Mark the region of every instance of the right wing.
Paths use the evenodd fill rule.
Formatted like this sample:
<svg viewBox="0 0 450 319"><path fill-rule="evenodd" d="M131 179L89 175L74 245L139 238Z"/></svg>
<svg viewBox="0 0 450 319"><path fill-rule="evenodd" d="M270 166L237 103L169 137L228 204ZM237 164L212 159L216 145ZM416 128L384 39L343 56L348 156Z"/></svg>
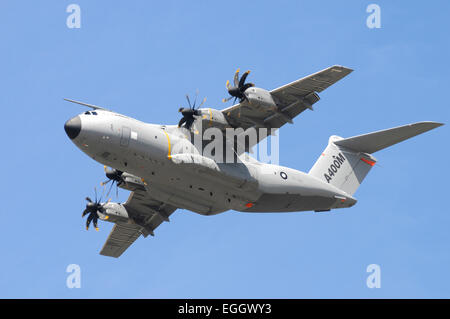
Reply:
<svg viewBox="0 0 450 319"><path fill-rule="evenodd" d="M119 222L115 224L111 232L100 253L101 255L113 257L118 257L142 234L145 238L149 235L154 235L154 230L164 221L169 221L169 217L176 209L176 207L166 204L151 197L144 188L136 188L130 195L128 200L123 205L127 211L131 222Z"/></svg>

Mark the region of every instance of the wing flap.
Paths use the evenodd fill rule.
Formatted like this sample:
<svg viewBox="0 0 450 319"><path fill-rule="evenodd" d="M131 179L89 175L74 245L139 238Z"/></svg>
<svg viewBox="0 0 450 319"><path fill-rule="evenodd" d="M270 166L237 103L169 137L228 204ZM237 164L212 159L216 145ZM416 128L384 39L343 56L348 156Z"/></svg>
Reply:
<svg viewBox="0 0 450 319"><path fill-rule="evenodd" d="M100 253L101 255L113 257L118 258L142 233L142 227L138 225L132 224L120 223L116 223L113 228L109 235L107 240L104 245Z"/></svg>

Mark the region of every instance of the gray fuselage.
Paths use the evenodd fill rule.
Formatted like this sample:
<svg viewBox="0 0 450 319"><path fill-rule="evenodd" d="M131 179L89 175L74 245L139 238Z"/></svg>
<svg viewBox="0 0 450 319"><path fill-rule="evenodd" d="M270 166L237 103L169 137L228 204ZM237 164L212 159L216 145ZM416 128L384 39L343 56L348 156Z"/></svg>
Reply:
<svg viewBox="0 0 450 319"><path fill-rule="evenodd" d="M101 110L96 110L83 113L67 121L65 128L67 133L75 145L97 162L134 175L141 178L146 183L146 189L151 196L163 202L204 215L211 215L230 210L249 212L286 212L315 210L320 211L353 206L356 202L354 198L337 188L301 171L276 165L262 163L242 155L237 163L214 163L214 169L207 165L181 162L177 160L180 156L179 150L193 146L185 136L187 130L173 125L157 125L145 123L117 113Z"/></svg>

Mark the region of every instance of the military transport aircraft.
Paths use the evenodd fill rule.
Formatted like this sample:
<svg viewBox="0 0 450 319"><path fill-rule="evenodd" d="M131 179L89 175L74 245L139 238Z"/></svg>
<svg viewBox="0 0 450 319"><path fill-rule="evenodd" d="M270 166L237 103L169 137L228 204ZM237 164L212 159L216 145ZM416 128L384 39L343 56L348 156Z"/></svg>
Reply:
<svg viewBox="0 0 450 319"><path fill-rule="evenodd" d="M185 209L204 215L212 215L231 210L246 212L268 212L325 211L352 206L357 202L353 195L369 171L377 161L372 154L387 147L442 125L434 122L421 122L347 138L331 136L325 149L308 173L286 167L261 162L248 155L254 146L268 136L257 132L256 138L245 140L244 145L234 138L231 143L225 134L223 148L233 152L233 161L223 161L202 152L203 141L200 148L192 141L192 137L201 136L205 129L213 128L220 132L240 127L245 132L254 129L278 129L287 123L292 123L295 117L319 101L319 93L349 74L352 70L342 66L332 66L321 71L270 91L245 82L249 72L245 72L239 79L239 69L235 74L232 86L228 81L226 85L230 97L226 101L234 98L240 102L222 110L196 107L188 98L189 108L181 108L182 120L176 125L148 124L98 106L72 100L66 100L86 106L91 109L68 120L64 126L67 135L78 148L104 166L109 183L132 192L125 203L103 202L96 197L94 201L87 197L88 202L82 216L87 215L87 229L92 221L96 229L98 219L111 222L115 224L100 254L117 258L140 236L154 235L154 230L163 222L168 222L171 214L178 208Z"/></svg>

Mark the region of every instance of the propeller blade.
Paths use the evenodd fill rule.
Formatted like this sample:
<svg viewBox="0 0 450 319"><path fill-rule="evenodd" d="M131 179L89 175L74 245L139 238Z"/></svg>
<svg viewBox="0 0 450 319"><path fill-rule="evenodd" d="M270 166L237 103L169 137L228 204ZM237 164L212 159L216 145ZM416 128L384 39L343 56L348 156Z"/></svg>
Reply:
<svg viewBox="0 0 450 319"><path fill-rule="evenodd" d="M84 217L88 212L87 207L82 213L82 217Z"/></svg>
<svg viewBox="0 0 450 319"><path fill-rule="evenodd" d="M97 232L98 230L98 226L97 221L98 223L98 216L96 212L93 217L93 224L96 230Z"/></svg>
<svg viewBox="0 0 450 319"><path fill-rule="evenodd" d="M190 109L192 109L191 103L189 97L187 93L186 96Z"/></svg>
<svg viewBox="0 0 450 319"><path fill-rule="evenodd" d="M94 187L95 195L95 202L97 203L98 202L97 199L97 192L96 187Z"/></svg>
<svg viewBox="0 0 450 319"><path fill-rule="evenodd" d="M86 230L88 230L91 222L93 218L94 218L92 213L90 214L89 215L86 221Z"/></svg>
<svg viewBox="0 0 450 319"><path fill-rule="evenodd" d="M100 183L101 186L105 186L106 185L110 182L112 181L110 179L106 181Z"/></svg>
<svg viewBox="0 0 450 319"><path fill-rule="evenodd" d="M182 117L179 122L178 125L178 127L180 127L186 122L186 118L184 117Z"/></svg>
<svg viewBox="0 0 450 319"><path fill-rule="evenodd" d="M196 93L192 109L195 110L196 102L197 102L198 94L199 92L197 88Z"/></svg>
<svg viewBox="0 0 450 319"><path fill-rule="evenodd" d="M103 187L102 193L100 198L98 202L100 203L103 197L105 191L105 187Z"/></svg>
<svg viewBox="0 0 450 319"><path fill-rule="evenodd" d="M234 78L234 86L237 87L238 87L239 83L239 73L240 69L238 68L235 73Z"/></svg>
<svg viewBox="0 0 450 319"><path fill-rule="evenodd" d="M229 79L228 81L227 79L226 86L227 90L229 90L231 86L230 83Z"/></svg>
<svg viewBox="0 0 450 319"><path fill-rule="evenodd" d="M197 110L206 102L207 98L205 97L197 108Z"/></svg>
<svg viewBox="0 0 450 319"><path fill-rule="evenodd" d="M92 200L88 197L84 198L87 199L85 200L91 203L92 203Z"/></svg>
<svg viewBox="0 0 450 319"><path fill-rule="evenodd" d="M242 76L239 82L238 87L241 89L243 86L248 75L249 75L250 71L246 71ZM240 91L243 92L243 90Z"/></svg>
<svg viewBox="0 0 450 319"><path fill-rule="evenodd" d="M110 191L111 191L114 184L114 182L112 182L110 186L106 196L108 197L110 193Z"/></svg>
<svg viewBox="0 0 450 319"><path fill-rule="evenodd" d="M249 88L254 86L254 84L252 83L247 83L243 85L242 89L242 93L243 93Z"/></svg>
<svg viewBox="0 0 450 319"><path fill-rule="evenodd" d="M194 119L192 118L188 118L190 119L186 119L186 124L185 126L189 131L194 121Z"/></svg>

